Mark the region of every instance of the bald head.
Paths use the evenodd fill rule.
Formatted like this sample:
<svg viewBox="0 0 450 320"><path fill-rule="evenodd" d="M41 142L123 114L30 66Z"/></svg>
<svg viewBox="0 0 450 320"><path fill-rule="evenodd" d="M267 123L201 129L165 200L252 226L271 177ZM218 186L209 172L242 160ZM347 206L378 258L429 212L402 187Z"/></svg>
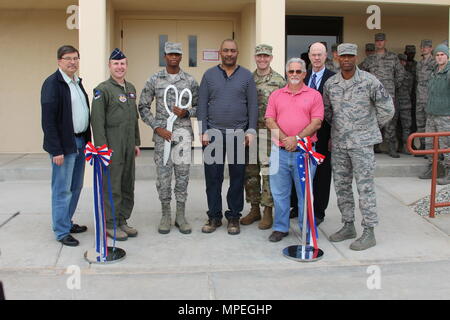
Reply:
<svg viewBox="0 0 450 320"><path fill-rule="evenodd" d="M309 54L309 58L311 62L312 66L314 72L318 72L324 68L327 55L327 51L325 46L321 43L320 42L316 42L310 46Z"/></svg>

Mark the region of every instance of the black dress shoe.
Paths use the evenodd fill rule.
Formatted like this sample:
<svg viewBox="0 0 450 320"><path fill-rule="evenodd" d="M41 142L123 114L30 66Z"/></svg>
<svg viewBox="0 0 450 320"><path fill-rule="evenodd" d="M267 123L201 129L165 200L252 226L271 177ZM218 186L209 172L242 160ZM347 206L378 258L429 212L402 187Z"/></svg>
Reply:
<svg viewBox="0 0 450 320"><path fill-rule="evenodd" d="M85 226L80 226L77 224L73 224L72 228L70 229L70 233L81 233L87 231L87 227Z"/></svg>
<svg viewBox="0 0 450 320"><path fill-rule="evenodd" d="M60 240L57 241L61 242L63 245L70 246L74 247L79 245L79 241L69 234Z"/></svg>
<svg viewBox="0 0 450 320"><path fill-rule="evenodd" d="M285 233L283 232L275 231L270 235L269 240L269 241L274 242L278 242L283 239L282 238L287 236L290 233L286 232Z"/></svg>

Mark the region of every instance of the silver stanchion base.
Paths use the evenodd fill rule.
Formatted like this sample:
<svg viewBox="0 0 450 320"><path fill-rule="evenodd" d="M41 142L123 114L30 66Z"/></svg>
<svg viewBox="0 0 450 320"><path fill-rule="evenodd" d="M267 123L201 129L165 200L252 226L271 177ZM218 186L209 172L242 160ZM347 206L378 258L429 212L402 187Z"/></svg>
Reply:
<svg viewBox="0 0 450 320"><path fill-rule="evenodd" d="M109 264L118 262L125 259L126 255L126 253L123 249L115 247L108 247L108 256L106 257L106 261L99 261L99 254L93 249L86 251L84 255L85 260L86 260L91 263L100 264Z"/></svg>
<svg viewBox="0 0 450 320"><path fill-rule="evenodd" d="M302 245L293 245L283 249L283 255L288 258L299 262L312 262L320 260L323 256L324 252L320 249L315 250L313 246L307 245L306 246Z"/></svg>

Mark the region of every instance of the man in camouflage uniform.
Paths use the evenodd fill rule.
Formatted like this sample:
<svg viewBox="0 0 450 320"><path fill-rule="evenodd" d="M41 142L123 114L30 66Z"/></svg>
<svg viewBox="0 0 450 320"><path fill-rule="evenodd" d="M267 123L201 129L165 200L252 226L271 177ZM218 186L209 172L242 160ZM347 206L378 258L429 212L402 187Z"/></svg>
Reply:
<svg viewBox="0 0 450 320"><path fill-rule="evenodd" d="M331 124L332 162L333 178L339 207L344 227L330 237L330 241L337 242L357 237L354 225L354 214L355 206L352 188L353 174L355 176L359 197L359 206L363 217L362 224L364 228L362 236L351 244L350 249L355 250L364 250L376 245L375 237L373 228L379 223L376 210L376 199L374 181L375 161L373 145L382 141L380 129L390 121L394 114L394 106L393 101L388 92L377 78L372 75L357 68L356 63L357 48L355 44L345 43L338 46L338 53L340 57L341 72L330 78L325 84L323 97L325 112L325 119Z"/></svg>
<svg viewBox="0 0 450 320"><path fill-rule="evenodd" d="M365 46L365 54L366 56L364 60L357 66L360 68L362 67L365 62L365 61L367 58L368 57L374 54L375 54L375 44L373 43L367 43Z"/></svg>
<svg viewBox="0 0 450 320"><path fill-rule="evenodd" d="M426 115L425 110L428 98L428 83L432 73L436 67L436 62L432 55L432 40L421 40L421 48L422 58L417 64L416 77L417 81L416 98L416 118L417 132L425 132L426 120ZM424 138L420 138L420 149L424 150L425 144Z"/></svg>
<svg viewBox="0 0 450 320"><path fill-rule="evenodd" d="M399 54L398 57L401 63L405 68L405 76L403 81L400 87L396 89L396 94L397 104L399 111L399 119L401 126L401 140L402 144L400 150L403 154L408 154L406 146L407 139L411 133L411 128L412 124L411 113L412 106L411 105L411 93L413 90L413 76L410 72L406 70L407 58L406 54Z"/></svg>
<svg viewBox="0 0 450 320"><path fill-rule="evenodd" d="M170 233L171 223L171 210L170 206L172 190L171 186L173 170L175 174L175 186L174 191L177 203L175 225L182 233L187 234L191 232L191 227L185 218L185 206L189 177L191 144L193 135L190 117L195 117L198 100L198 84L194 78L179 67L182 57L181 43L165 42L165 54L166 68L156 73L148 79L141 94L139 104L139 110L142 120L154 130L153 141L155 142L154 159L157 169L157 181L156 186L162 206L162 218L158 230L162 234ZM187 110L179 108L178 103L175 99L175 93L171 89L167 94L167 106L177 117L173 126L173 132L166 130L168 114L164 105L164 91L170 85L174 85L180 94L183 89L188 88L192 93L192 107ZM168 163L164 165L164 141L172 141L172 148ZM154 98L156 99L156 111L154 116L151 110L151 104ZM182 105L187 103L187 95L183 95ZM181 152L181 157L176 156Z"/></svg>
<svg viewBox="0 0 450 320"><path fill-rule="evenodd" d="M265 151L262 155L263 159L260 159L258 151L258 164L247 164L245 170L245 183L246 199L247 203L251 203L251 209L248 215L240 220L241 225L248 225L260 219L259 228L263 230L271 228L273 221L272 211L273 205L273 200L270 188L268 170L268 157L270 156L271 144L270 132L267 128L265 122L265 116L268 99L272 92L285 86L286 82L282 76L271 68L270 64L273 58L271 45L261 44L255 47L255 60L257 67L253 74L257 89L259 114L258 117L258 124L259 138L258 145ZM261 221L260 205L264 206L263 218ZM261 182L260 171L263 181L261 193Z"/></svg>
<svg viewBox="0 0 450 320"><path fill-rule="evenodd" d="M128 63L127 58L119 49L115 49L110 57L109 66L111 77L97 86L94 90L91 119L95 146L101 146L105 144L113 151L109 167L114 205L118 228L116 232L116 239L120 241L126 240L130 237L136 237L138 233L136 229L127 225L127 221L130 217L134 206L135 162L135 156L140 156L140 139L138 123L138 116L136 102L136 90L133 84L125 80ZM114 221L107 191L107 182L105 178L103 188L105 196L106 231L109 237L114 237Z"/></svg>
<svg viewBox="0 0 450 320"><path fill-rule="evenodd" d="M329 70L335 73L339 72L340 71L340 67L338 59L337 50L337 48L338 44L333 44L331 47L331 51L333 56L333 60L327 59L325 63L325 67Z"/></svg>
<svg viewBox="0 0 450 320"><path fill-rule="evenodd" d="M428 98L427 105L425 110L427 114L426 128L426 132L450 132L450 76L449 47L444 43L438 45L434 51L434 56L436 63L436 67L431 76L428 85ZM440 163L443 167L445 172L443 177L437 180L438 185L445 185L450 184L450 154L444 153ZM432 175L432 157L428 157L428 168L418 177L422 179L431 179ZM450 137L439 137L439 148L444 149L450 148ZM426 141L426 149L432 149L433 145L433 140L429 137Z"/></svg>
<svg viewBox="0 0 450 320"><path fill-rule="evenodd" d="M416 124L416 114L415 116L416 108L416 93L417 81L416 77L417 63L415 60L416 49L415 45L406 45L405 48L405 52L404 52L407 57L406 65L404 66L406 71L412 75L413 79L413 87L411 93L411 117L412 121L411 132L416 132L417 129Z"/></svg>
<svg viewBox="0 0 450 320"><path fill-rule="evenodd" d="M360 69L371 73L376 76L395 101L395 90L402 84L404 76L404 69L395 53L388 51L385 47L386 41L386 37L384 33L377 33L375 36L375 40L376 54L370 56L360 65ZM396 111L395 115L389 124L384 128L384 138L388 145L389 155L394 158L398 158L399 156L397 149L398 145L396 134L396 128L398 117L398 111L396 107Z"/></svg>

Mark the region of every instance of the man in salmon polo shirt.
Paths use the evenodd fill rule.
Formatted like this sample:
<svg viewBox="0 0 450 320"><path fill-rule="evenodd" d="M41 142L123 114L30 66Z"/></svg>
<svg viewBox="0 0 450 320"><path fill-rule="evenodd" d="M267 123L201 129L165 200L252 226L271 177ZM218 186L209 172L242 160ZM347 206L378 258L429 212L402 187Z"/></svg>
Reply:
<svg viewBox="0 0 450 320"><path fill-rule="evenodd" d="M321 95L318 91L310 88L303 83L306 75L306 64L301 58L291 58L286 65L287 86L272 93L269 99L265 116L267 128L271 130L273 143L271 152L269 173L271 190L274 201L275 215L273 231L269 238L270 242L277 242L288 235L289 227L290 194L293 180L298 199L299 221L303 219L303 194L301 190L297 162L297 139L309 136L314 144L317 140L316 133L321 126L324 114L324 107ZM313 177L316 168L312 166L311 171Z"/></svg>

